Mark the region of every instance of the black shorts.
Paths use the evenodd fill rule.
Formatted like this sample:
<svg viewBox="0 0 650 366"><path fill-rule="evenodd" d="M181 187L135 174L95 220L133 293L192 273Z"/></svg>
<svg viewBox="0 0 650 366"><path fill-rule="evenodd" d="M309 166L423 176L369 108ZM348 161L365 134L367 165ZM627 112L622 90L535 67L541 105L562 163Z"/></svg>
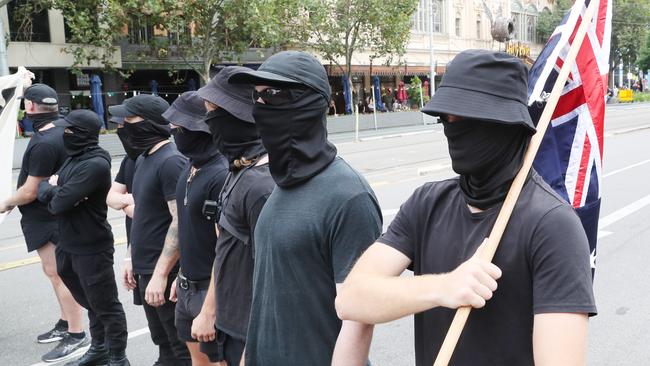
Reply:
<svg viewBox="0 0 650 366"><path fill-rule="evenodd" d="M42 221L28 220L22 219L21 220L21 226L27 247L28 253L39 249L46 245L49 241L54 244L58 243L59 237L59 231L58 222L55 220Z"/></svg>
<svg viewBox="0 0 650 366"><path fill-rule="evenodd" d="M175 314L175 323L179 339L185 342L197 342L197 340L192 338L191 333L192 323L195 317L199 315L205 298L207 293L207 289L197 289L193 288L183 289L177 282L176 290L177 300ZM213 357L219 359L212 362L217 362L223 360L223 351L217 341L219 337L217 334L215 341L205 343L200 341L200 351L208 355L214 355Z"/></svg>

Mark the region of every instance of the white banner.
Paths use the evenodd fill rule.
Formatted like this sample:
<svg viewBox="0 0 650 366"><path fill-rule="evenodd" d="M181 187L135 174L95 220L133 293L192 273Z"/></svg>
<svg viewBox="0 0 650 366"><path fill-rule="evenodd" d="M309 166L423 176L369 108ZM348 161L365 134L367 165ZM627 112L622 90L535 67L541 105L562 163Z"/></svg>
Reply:
<svg viewBox="0 0 650 366"><path fill-rule="evenodd" d="M9 100L6 102L0 94L0 106L2 106L2 110L0 114L0 199L5 199L11 196L13 190L12 171L14 148L14 144L16 136L16 130L18 111L21 102L17 98L23 95L23 86L27 75L32 74L23 67L19 67L17 73L10 75L0 77L0 92L6 89L15 88L15 91ZM3 222L7 214L0 214L0 223Z"/></svg>

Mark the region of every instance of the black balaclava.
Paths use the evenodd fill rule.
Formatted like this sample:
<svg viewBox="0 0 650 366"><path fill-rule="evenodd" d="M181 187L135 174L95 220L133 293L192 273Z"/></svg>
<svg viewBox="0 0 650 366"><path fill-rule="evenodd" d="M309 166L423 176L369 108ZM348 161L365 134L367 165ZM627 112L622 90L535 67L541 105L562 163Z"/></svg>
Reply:
<svg viewBox="0 0 650 366"><path fill-rule="evenodd" d="M49 123L54 121L60 118L59 112L53 112L41 113L33 114L27 113L26 115L32 122L34 131L36 132Z"/></svg>
<svg viewBox="0 0 650 366"><path fill-rule="evenodd" d="M330 164L336 156L337 152L336 147L327 140L326 118L328 107L328 102L322 95L311 88L307 88L296 100L286 104L275 106L256 103L253 108L253 115L263 143L269 154L269 166L272 177L279 187L288 187L303 183L320 172Z"/></svg>
<svg viewBox="0 0 650 366"><path fill-rule="evenodd" d="M137 150L147 151L160 142L169 139L170 135L170 130L168 125L161 125L149 120L144 120L136 123L125 123L123 128L129 137L132 147Z"/></svg>
<svg viewBox="0 0 650 366"><path fill-rule="evenodd" d="M192 165L196 167L200 167L215 158L219 153L212 141L212 136L208 133L201 131L192 131L182 127L179 127L172 129L173 138L179 151L190 160Z"/></svg>
<svg viewBox="0 0 650 366"><path fill-rule="evenodd" d="M74 126L68 126L63 135L63 143L68 156L78 156L91 149L94 147L98 147L98 137L97 132L92 133L85 129Z"/></svg>
<svg viewBox="0 0 650 366"><path fill-rule="evenodd" d="M245 121L239 119L221 107L207 113L205 121L209 127L214 143L219 151L225 156L228 161L231 170L236 170L232 162L243 157L249 160L254 159L266 153L255 124Z"/></svg>
<svg viewBox="0 0 650 366"><path fill-rule="evenodd" d="M130 159L135 161L145 150L143 149L136 149L131 142L130 138L124 127L117 129L116 133L122 144L125 151L127 155Z"/></svg>
<svg viewBox="0 0 650 366"><path fill-rule="evenodd" d="M480 209L486 209L504 200L512 181L522 165L526 149L530 140L530 133L520 125L511 125L472 119L466 119L456 122L443 122L444 133L447 138L453 170L460 175L459 182L461 190L467 203Z"/></svg>

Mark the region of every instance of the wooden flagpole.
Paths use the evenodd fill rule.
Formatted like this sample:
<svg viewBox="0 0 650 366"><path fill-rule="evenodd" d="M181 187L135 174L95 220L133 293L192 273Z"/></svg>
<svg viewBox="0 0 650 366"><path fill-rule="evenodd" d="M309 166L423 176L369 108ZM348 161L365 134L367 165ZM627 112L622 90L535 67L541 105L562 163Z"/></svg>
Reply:
<svg viewBox="0 0 650 366"><path fill-rule="evenodd" d="M523 165L513 181L500 212L497 217L495 224L489 236L485 247L480 254L481 258L491 262L494 256L513 210L535 158L569 75L592 20L600 4L600 0L591 0L583 17L567 56L552 90L537 126L537 130L530 143L525 155ZM448 366L472 307L462 307L457 310L433 366Z"/></svg>

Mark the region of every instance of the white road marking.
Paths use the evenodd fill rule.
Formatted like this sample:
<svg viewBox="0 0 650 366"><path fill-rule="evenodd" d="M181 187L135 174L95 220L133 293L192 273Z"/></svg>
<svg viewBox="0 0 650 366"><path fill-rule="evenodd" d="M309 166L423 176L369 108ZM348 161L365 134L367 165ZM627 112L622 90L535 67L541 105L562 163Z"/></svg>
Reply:
<svg viewBox="0 0 650 366"><path fill-rule="evenodd" d="M149 333L150 332L148 328L149 327L145 327L131 332L128 335L128 339L130 339L144 335ZM72 359L67 359L59 362L51 363L41 362L30 365L32 366L52 366L60 364L64 362L68 362ZM89 346L81 349L77 352L79 356L86 352L86 351L89 347Z"/></svg>
<svg viewBox="0 0 650 366"><path fill-rule="evenodd" d="M603 178L605 178L622 172L648 163L650 162L650 159L648 159L628 166L608 173L603 175Z"/></svg>
<svg viewBox="0 0 650 366"><path fill-rule="evenodd" d="M603 229L608 226L613 224L638 211L647 206L650 205L650 194L636 201L615 211L599 220L599 229Z"/></svg>
<svg viewBox="0 0 650 366"><path fill-rule="evenodd" d="M435 130L423 130L421 131L408 132L402 133L385 135L360 138L360 141L364 142L365 141L371 141L376 140L393 138L397 138L416 135L432 133L437 133L441 131Z"/></svg>

